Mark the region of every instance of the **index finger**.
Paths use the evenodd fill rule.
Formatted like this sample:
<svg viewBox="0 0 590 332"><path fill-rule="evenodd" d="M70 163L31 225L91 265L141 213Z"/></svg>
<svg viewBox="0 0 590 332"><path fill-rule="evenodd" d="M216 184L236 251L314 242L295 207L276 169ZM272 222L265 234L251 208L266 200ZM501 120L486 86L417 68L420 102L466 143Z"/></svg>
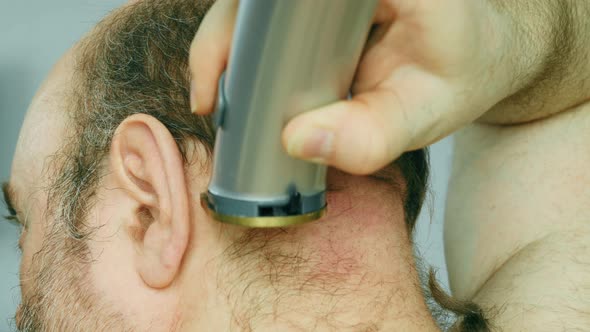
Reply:
<svg viewBox="0 0 590 332"><path fill-rule="evenodd" d="M201 23L197 33L191 45L189 59L189 65L191 77L191 112L203 115L213 112L217 93L217 82L225 69L228 60L234 27L238 4L238 0L217 0Z"/></svg>

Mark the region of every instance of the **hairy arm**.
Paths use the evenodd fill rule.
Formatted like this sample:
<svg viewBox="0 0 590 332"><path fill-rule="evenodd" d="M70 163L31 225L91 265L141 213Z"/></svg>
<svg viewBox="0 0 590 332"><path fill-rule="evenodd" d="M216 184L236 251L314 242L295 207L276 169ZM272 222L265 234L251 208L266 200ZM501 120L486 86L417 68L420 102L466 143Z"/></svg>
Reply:
<svg viewBox="0 0 590 332"><path fill-rule="evenodd" d="M518 74L513 94L498 104L476 123L458 133L447 208L445 238L452 292L459 298L473 300L484 308L492 325L500 329L541 331L582 330L590 324L590 244L590 135L590 2L573 0L515 1L498 1L496 7L512 25L513 50L506 55L506 59Z"/></svg>
<svg viewBox="0 0 590 332"><path fill-rule="evenodd" d="M500 63L514 78L510 88L511 94L495 106L480 119L483 123L508 124L520 123L543 118L586 102L590 99L590 2L574 0L545 0L531 1L489 0L497 12L498 38L508 38L509 49L505 50L504 58Z"/></svg>

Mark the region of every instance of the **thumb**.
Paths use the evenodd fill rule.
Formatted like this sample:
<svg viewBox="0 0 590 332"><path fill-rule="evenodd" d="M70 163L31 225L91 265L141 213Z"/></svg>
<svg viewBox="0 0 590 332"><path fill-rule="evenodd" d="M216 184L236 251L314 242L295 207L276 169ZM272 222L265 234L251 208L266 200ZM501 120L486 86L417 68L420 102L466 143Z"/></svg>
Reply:
<svg viewBox="0 0 590 332"><path fill-rule="evenodd" d="M356 96L351 100L338 102L313 111L304 113L296 117L288 124L283 132L283 144L291 156L330 165L352 174L369 174L381 169L404 152L411 144L412 135L396 94L388 90L373 90Z"/></svg>
<svg viewBox="0 0 590 332"><path fill-rule="evenodd" d="M218 0L213 5L201 23L198 31L191 45L189 59L189 64L191 76L191 109L193 113L204 114L211 113L214 107L217 94L218 81L226 66L228 61L234 26L237 12L238 0Z"/></svg>

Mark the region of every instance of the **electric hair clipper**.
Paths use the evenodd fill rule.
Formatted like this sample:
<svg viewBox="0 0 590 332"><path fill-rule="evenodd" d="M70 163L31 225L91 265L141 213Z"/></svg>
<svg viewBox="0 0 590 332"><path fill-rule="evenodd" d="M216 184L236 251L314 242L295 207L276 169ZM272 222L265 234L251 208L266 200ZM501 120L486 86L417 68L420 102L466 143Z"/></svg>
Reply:
<svg viewBox="0 0 590 332"><path fill-rule="evenodd" d="M369 33L378 0L240 0L233 40L227 71L219 81L218 98L214 119L217 129L212 178L207 193L202 194L201 203L211 216L222 222L251 227L282 227L304 223L321 218L326 210L326 167L289 157L281 144L281 132L289 120L300 113L347 98L362 51Z"/></svg>

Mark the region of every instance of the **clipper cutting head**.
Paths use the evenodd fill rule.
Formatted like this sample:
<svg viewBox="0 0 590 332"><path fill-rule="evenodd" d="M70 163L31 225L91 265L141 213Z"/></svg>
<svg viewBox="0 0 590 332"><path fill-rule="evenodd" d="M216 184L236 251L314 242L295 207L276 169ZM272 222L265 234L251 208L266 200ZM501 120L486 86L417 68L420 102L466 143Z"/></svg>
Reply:
<svg viewBox="0 0 590 332"><path fill-rule="evenodd" d="M249 201L245 201L229 200L224 197L219 197L209 192L201 194L201 205L211 217L221 222L236 225L254 228L269 228L293 226L302 224L320 219L325 215L327 210L325 203L321 207L314 209L310 206L312 201L319 202L325 202L325 197L320 197L308 198L302 200L300 195L295 195L295 198L286 204L278 204L272 205L267 202L266 204L259 204ZM223 212L223 207L230 207L229 211ZM307 206L302 202L307 200ZM212 203L218 201L218 206Z"/></svg>

